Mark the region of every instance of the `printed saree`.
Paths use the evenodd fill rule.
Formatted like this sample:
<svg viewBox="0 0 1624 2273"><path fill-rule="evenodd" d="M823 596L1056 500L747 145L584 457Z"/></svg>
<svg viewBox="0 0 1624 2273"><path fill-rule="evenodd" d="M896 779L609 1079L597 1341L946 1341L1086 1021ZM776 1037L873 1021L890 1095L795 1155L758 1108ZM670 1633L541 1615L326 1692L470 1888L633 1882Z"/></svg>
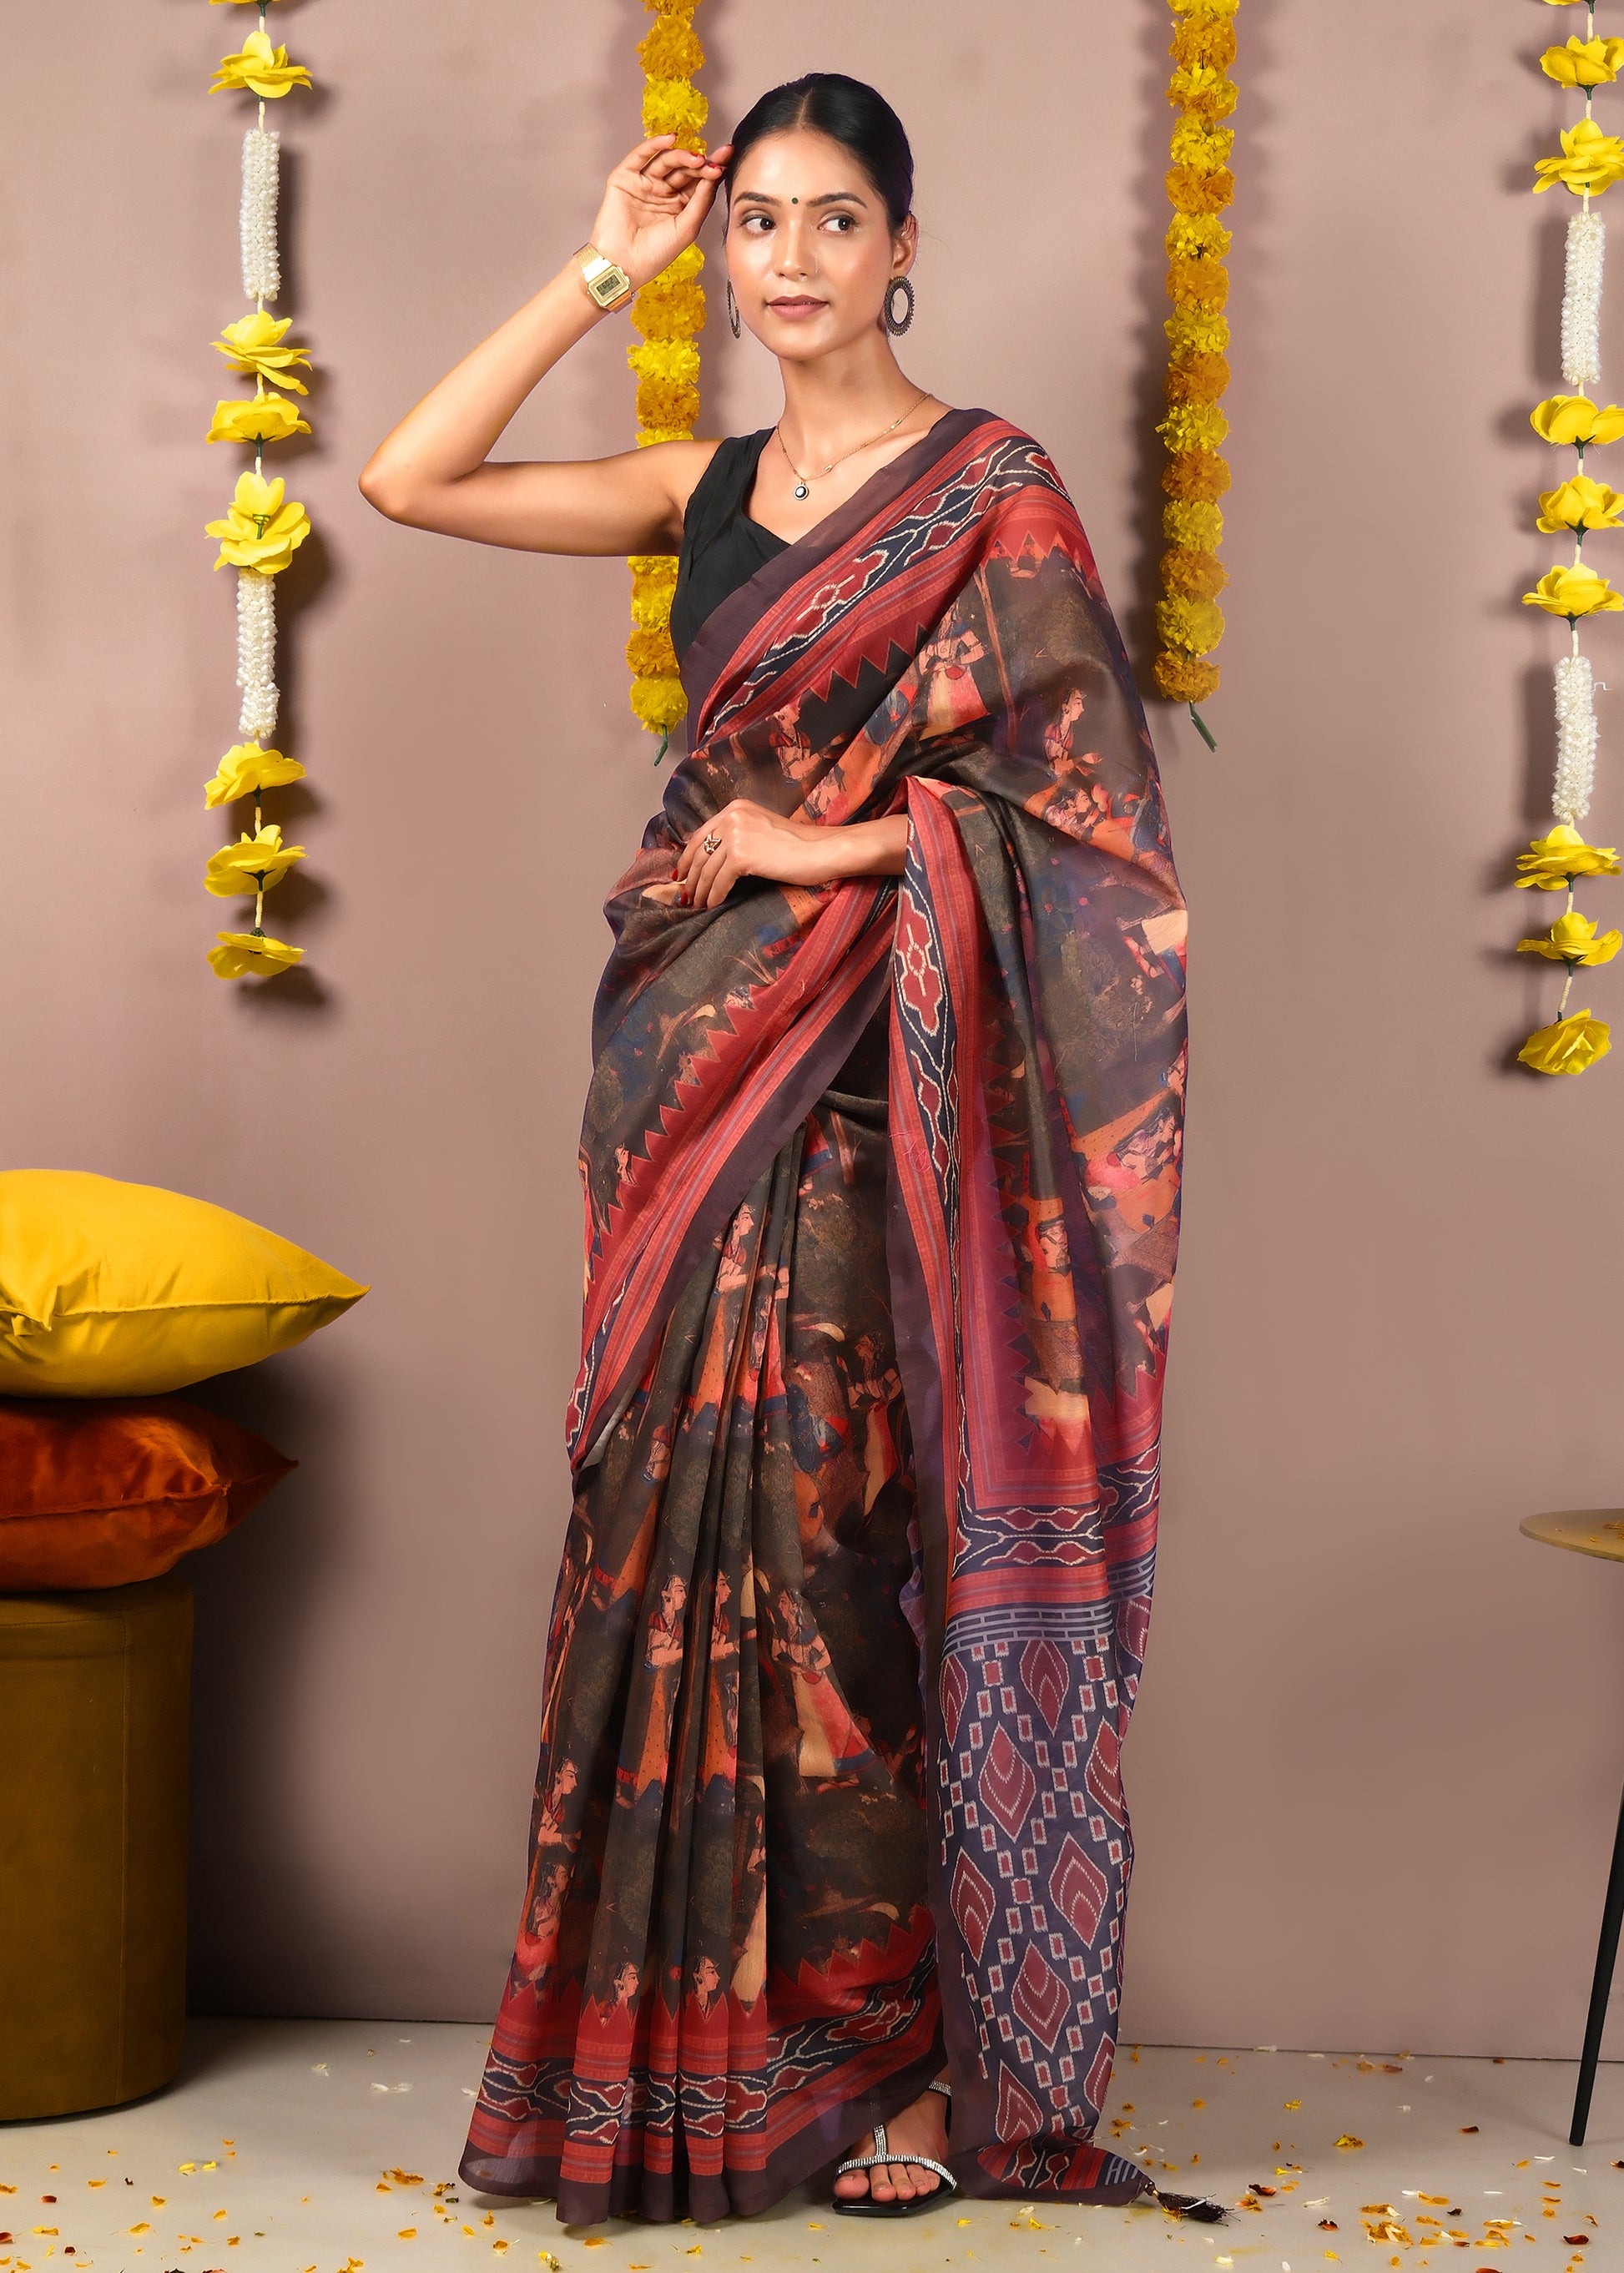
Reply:
<svg viewBox="0 0 1624 2273"><path fill-rule="evenodd" d="M1093 2142L1113 2058L1132 1844L1118 1762L1146 1644L1156 1518L1159 1426L1178 1219L1184 920L1150 739L1083 531L1054 466L1030 438L996 415L955 410L713 611L685 659L690 746L607 910L615 941L597 1004L582 1159L587 1218L583 1357L568 1420L576 1495L551 1616L525 1906L461 2172L477 2189L555 2197L560 2219L710 2217L764 2209L951 2071L951 2164L964 2194L1125 2202L1151 2188L1137 2166ZM682 909L670 880L675 851L739 797L831 826L906 812L906 873L805 889L747 878L718 909Z"/></svg>

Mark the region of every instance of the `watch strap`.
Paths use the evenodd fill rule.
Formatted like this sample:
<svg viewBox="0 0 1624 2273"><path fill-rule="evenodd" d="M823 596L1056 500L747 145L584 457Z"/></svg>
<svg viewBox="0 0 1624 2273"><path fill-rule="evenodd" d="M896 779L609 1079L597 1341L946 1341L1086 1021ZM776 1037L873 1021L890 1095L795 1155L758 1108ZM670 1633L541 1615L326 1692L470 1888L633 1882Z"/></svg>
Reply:
<svg viewBox="0 0 1624 2273"><path fill-rule="evenodd" d="M580 266L590 295L599 307L605 310L618 308L631 296L634 288L628 276L620 265L611 260L589 242L577 250L574 257Z"/></svg>

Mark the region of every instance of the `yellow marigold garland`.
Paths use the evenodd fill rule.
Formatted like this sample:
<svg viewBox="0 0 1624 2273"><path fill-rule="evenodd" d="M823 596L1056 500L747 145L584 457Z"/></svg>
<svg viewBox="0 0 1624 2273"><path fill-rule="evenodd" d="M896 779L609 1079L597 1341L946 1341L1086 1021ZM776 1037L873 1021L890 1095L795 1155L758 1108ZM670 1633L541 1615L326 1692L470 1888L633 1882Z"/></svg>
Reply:
<svg viewBox="0 0 1624 2273"><path fill-rule="evenodd" d="M637 446L691 437L699 411L697 336L703 326L705 300L698 278L704 257L694 244L637 293L630 318L641 341L628 349L628 362L636 376ZM687 707L668 626L676 576L676 559L671 555L631 556L633 631L626 647L627 661L632 671L631 708L646 729L662 736L657 764ZM657 20L636 49L646 74L642 112L644 134L673 133L679 146L703 154L707 101L690 83L705 58L691 22L697 0L643 0Z"/></svg>
<svg viewBox="0 0 1624 2273"><path fill-rule="evenodd" d="M257 4L259 23L238 50L222 57L209 91L251 94L258 98L257 122L245 131L242 150L239 227L243 288L253 311L224 326L214 345L231 371L254 380L254 394L218 400L205 439L252 446L253 466L240 472L223 516L205 524L220 546L214 566L236 569L240 740L224 754L205 790L206 807L214 808L252 795L254 827L213 854L205 871L205 889L221 897L252 896L255 918L249 931L220 931L207 960L221 979L274 976L302 963L304 949L266 935L262 921L265 896L305 856L302 846L283 844L279 823L264 821L262 794L304 776L304 764L264 743L276 729L280 697L274 676L276 623L274 581L312 531L304 505L286 498L283 479L264 477L264 447L312 428L289 396L308 393L298 370L311 366L307 350L286 338L292 319L274 319L265 307L281 289L278 228L279 135L266 129L266 103L312 83L309 71L273 43L266 27L268 0L226 0L226 4Z"/></svg>
<svg viewBox="0 0 1624 2273"><path fill-rule="evenodd" d="M1192 720L1210 746L1217 746L1195 706L1219 686L1219 668L1205 659L1220 642L1225 627L1216 596L1229 581L1215 554L1222 536L1222 515L1216 501L1229 488L1229 468L1219 453L1229 430L1219 403L1229 385L1228 274L1223 265L1232 237L1217 215L1233 201L1233 130L1219 124L1234 111L1238 91L1228 73L1237 52L1233 19L1239 0L1169 0L1176 19L1169 51L1175 64L1167 96L1179 114L1171 138L1167 189L1175 216L1166 236L1168 294L1176 312L1165 324L1169 349L1164 391L1169 411L1158 429L1170 456L1164 476L1162 591L1155 619L1162 648L1154 665L1155 683L1164 696L1188 702Z"/></svg>
<svg viewBox="0 0 1624 2273"><path fill-rule="evenodd" d="M1590 658L1581 651L1579 625L1593 616L1624 611L1624 596L1583 559L1586 534L1619 528L1624 499L1586 473L1586 450L1606 446L1624 433L1624 409L1590 398L1601 376L1600 312L1605 231L1590 202L1624 176L1624 142L1604 133L1592 116L1594 90L1616 79L1624 65L1624 40L1597 37L1594 0L1586 0L1586 35L1545 49L1539 62L1544 74L1560 87L1583 94L1584 114L1560 136L1561 154L1536 162L1535 194L1560 184L1582 202L1568 223L1560 359L1565 382L1581 392L1549 398L1530 414L1534 431L1551 446L1575 450L1575 473L1540 496L1539 530L1574 536L1573 559L1553 566L1522 600L1569 624L1569 650L1553 664L1557 748L1551 830L1517 858L1517 888L1566 893L1564 910L1545 931L1520 941L1517 951L1567 965L1556 1019L1529 1036L1518 1057L1536 1073L1581 1074L1611 1049L1609 1026L1586 1009L1567 1013L1575 971L1612 960L1624 942L1618 929L1603 934L1573 906L1577 880L1620 874L1616 850L1587 844L1577 825L1588 813L1593 785L1598 733Z"/></svg>

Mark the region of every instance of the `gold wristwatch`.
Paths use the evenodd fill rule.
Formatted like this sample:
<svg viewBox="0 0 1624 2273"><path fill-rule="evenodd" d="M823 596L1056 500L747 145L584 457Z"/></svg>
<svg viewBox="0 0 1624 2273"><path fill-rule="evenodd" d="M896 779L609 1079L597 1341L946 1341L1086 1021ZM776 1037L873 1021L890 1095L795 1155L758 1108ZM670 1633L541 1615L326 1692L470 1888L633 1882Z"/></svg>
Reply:
<svg viewBox="0 0 1624 2273"><path fill-rule="evenodd" d="M631 296L634 288L625 270L605 256L589 242L577 251L574 257L580 265L588 291L599 308L607 311L617 308Z"/></svg>

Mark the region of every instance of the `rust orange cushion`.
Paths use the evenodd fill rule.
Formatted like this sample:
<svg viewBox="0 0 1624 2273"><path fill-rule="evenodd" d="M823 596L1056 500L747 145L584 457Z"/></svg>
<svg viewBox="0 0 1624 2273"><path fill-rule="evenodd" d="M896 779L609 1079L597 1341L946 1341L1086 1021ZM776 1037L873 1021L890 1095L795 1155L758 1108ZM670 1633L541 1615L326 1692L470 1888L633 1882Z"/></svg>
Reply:
<svg viewBox="0 0 1624 2273"><path fill-rule="evenodd" d="M240 1425L173 1398L101 1399L0 1399L0 1589L16 1592L106 1587L159 1576L186 1553L224 1536L296 1463Z"/></svg>

